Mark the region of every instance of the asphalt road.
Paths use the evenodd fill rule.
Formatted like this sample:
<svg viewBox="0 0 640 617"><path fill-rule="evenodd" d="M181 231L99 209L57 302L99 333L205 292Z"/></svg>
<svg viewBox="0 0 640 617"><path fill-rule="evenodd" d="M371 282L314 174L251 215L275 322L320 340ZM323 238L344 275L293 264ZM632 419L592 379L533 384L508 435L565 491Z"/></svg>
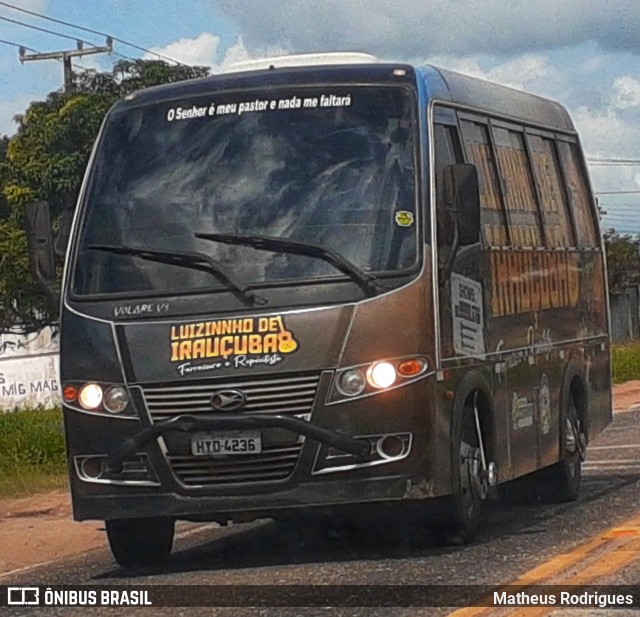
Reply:
<svg viewBox="0 0 640 617"><path fill-rule="evenodd" d="M456 608L375 608L376 598L385 598L385 585L503 585L515 582L531 584L638 584L637 598L640 602L640 410L617 415L609 429L590 445L583 473L583 491L577 503L549 505L539 502L506 506L495 498L488 503L483 530L475 545L459 547L440 547L421 529L404 534L401 521L371 528L362 522L358 529L330 529L314 525L279 526L269 521L220 529L214 526L181 525L173 555L165 568L131 574L117 567L105 550L94 551L75 559L29 570L0 580L2 585L87 585L86 589L98 589L106 585L150 584L157 585L273 585L274 594L285 585L364 585L357 589L371 607L329 608L331 603L313 608L280 607L248 608L91 608L91 615L165 614L174 617L185 614L234 616L257 615L443 615L455 612ZM32 608L9 608L10 615L53 614L86 614L87 608ZM513 614L509 611L477 608L460 611L456 615ZM175 603L190 596L182 587L163 591ZM608 611L575 612L570 609L550 613L554 614L609 615ZM425 535L417 547L407 539L417 532ZM550 614L547 607L534 614ZM631 612L616 610L617 617Z"/></svg>

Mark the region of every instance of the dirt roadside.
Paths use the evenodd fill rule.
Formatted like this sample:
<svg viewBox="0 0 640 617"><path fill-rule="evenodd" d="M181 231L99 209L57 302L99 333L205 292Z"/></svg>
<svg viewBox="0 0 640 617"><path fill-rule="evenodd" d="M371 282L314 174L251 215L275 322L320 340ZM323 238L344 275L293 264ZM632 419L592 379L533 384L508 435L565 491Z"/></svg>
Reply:
<svg viewBox="0 0 640 617"><path fill-rule="evenodd" d="M55 491L50 493L15 499L0 499L0 579L4 575L33 565L55 561L68 556L85 552L95 548L106 547L107 543L103 523L94 521L79 523L72 521L70 499L67 491ZM632 381L614 387L614 411L619 412L640 408L640 381Z"/></svg>

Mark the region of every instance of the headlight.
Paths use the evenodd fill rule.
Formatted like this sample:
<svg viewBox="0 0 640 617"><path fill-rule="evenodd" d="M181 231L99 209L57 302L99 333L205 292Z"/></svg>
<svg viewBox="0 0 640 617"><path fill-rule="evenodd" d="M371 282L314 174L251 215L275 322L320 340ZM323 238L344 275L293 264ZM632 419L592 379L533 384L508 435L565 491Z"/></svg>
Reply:
<svg viewBox="0 0 640 617"><path fill-rule="evenodd" d="M387 388L394 384L396 377L396 371L393 365L388 362L377 362L371 366L367 373L367 379L372 387L383 389L383 388Z"/></svg>
<svg viewBox="0 0 640 617"><path fill-rule="evenodd" d="M336 371L332 385L327 397L327 405L336 404L374 395L383 395L387 391L407 385L417 380L427 376L428 359L425 354L384 359L380 359L372 362L349 366Z"/></svg>
<svg viewBox="0 0 640 617"><path fill-rule="evenodd" d="M104 407L108 412L115 413L119 413L125 410L129 402L129 397L126 389L121 386L113 386L107 391L104 397Z"/></svg>
<svg viewBox="0 0 640 617"><path fill-rule="evenodd" d="M363 373L357 369L350 369L345 371L340 375L336 385L341 393L347 396L357 396L364 390L366 383Z"/></svg>
<svg viewBox="0 0 640 617"><path fill-rule="evenodd" d="M79 392L78 399L81 405L84 409L91 410L97 409L101 405L103 398L103 391L100 385L93 383L88 383L83 385Z"/></svg>

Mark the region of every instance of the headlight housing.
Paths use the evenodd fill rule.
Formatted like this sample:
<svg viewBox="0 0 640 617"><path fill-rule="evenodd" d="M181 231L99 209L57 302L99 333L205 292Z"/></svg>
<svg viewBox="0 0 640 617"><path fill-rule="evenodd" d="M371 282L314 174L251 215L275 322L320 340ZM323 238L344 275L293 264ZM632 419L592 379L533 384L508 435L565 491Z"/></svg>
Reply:
<svg viewBox="0 0 640 617"><path fill-rule="evenodd" d="M390 359L380 360L366 364L343 368L336 371L331 389L326 404L334 404L380 393L400 387L421 378L427 373L428 363L426 356L419 355Z"/></svg>
<svg viewBox="0 0 640 617"><path fill-rule="evenodd" d="M129 403L129 396L127 390L122 386L112 386L107 391L104 397L104 406L107 411L114 414L120 413L126 409Z"/></svg>
<svg viewBox="0 0 640 617"><path fill-rule="evenodd" d="M378 362L371 365L367 372L367 380L372 387L380 389L385 389L391 387L394 383L396 381L397 373L394 365L386 361Z"/></svg>
<svg viewBox="0 0 640 617"><path fill-rule="evenodd" d="M65 382L62 386L63 401L65 405L78 411L101 414L106 414L131 418L137 415L131 402L131 398L127 387L122 384L92 382L76 382Z"/></svg>
<svg viewBox="0 0 640 617"><path fill-rule="evenodd" d="M357 368L349 369L339 374L339 377L336 381L336 386L339 392L348 397L360 395L365 388L367 382L363 373Z"/></svg>
<svg viewBox="0 0 640 617"><path fill-rule="evenodd" d="M86 410L95 410L101 407L103 396L103 391L101 385L91 382L83 385L78 392L78 401L81 407Z"/></svg>

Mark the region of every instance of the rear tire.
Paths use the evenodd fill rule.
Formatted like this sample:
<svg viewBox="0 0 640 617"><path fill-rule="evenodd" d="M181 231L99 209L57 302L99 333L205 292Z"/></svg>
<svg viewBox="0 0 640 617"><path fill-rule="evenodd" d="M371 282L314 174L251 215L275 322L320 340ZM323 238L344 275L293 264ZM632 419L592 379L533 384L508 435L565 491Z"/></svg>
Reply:
<svg viewBox="0 0 640 617"><path fill-rule="evenodd" d="M132 519L110 520L105 521L108 540L113 556L118 564L126 568L136 568L157 565L165 561L169 556L172 549L175 525L174 520L165 518L146 518L142 519Z"/></svg>
<svg viewBox="0 0 640 617"><path fill-rule="evenodd" d="M581 470L582 462L580 449L585 447L586 439L579 416L574 394L570 392L566 407L563 413L561 429L561 452L562 460L549 468L545 474L545 480L550 489L549 496L550 500L557 503L568 502L577 500L581 485Z"/></svg>

